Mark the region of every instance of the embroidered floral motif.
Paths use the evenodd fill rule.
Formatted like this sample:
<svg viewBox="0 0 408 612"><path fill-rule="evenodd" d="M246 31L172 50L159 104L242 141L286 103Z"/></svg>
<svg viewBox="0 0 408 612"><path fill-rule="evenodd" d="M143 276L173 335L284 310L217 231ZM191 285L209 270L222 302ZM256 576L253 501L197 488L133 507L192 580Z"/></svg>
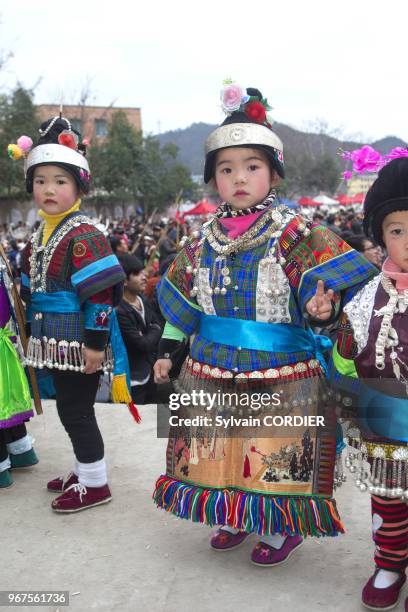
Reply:
<svg viewBox="0 0 408 612"><path fill-rule="evenodd" d="M108 327L109 323L109 316L112 311L112 308L107 308L107 310L100 311L96 313L95 314L95 325L99 327Z"/></svg>
<svg viewBox="0 0 408 612"><path fill-rule="evenodd" d="M77 242L79 243L76 243L73 249L73 255L78 258L80 258L84 257L87 251L87 249L86 245L82 242Z"/></svg>

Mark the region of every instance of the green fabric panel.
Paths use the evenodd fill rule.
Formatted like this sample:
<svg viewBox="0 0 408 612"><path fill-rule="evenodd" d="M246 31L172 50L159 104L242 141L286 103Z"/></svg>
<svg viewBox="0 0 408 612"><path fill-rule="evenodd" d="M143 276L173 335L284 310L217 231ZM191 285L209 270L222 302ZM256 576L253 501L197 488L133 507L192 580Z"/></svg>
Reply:
<svg viewBox="0 0 408 612"><path fill-rule="evenodd" d="M334 365L340 374L354 378L359 378L355 367L354 360L345 358L341 356L338 352L337 347L337 341L334 347L332 355Z"/></svg>
<svg viewBox="0 0 408 612"><path fill-rule="evenodd" d="M172 340L181 341L185 340L187 337L183 332L173 325L167 321L164 328L162 336L163 339L168 339Z"/></svg>

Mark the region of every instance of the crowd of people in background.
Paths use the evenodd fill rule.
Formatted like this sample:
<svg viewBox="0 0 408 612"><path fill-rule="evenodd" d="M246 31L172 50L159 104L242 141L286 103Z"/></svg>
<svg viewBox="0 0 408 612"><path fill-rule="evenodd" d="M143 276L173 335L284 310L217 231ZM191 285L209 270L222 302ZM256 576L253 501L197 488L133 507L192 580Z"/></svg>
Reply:
<svg viewBox="0 0 408 612"><path fill-rule="evenodd" d="M201 217L180 223L175 220L157 216L154 220L144 221L140 215L129 218L101 221L99 225L110 240L113 252L118 256L126 275L123 299L117 310L118 318L129 359L131 374L132 397L135 402L140 404L156 402L159 390L153 379L153 366L156 359L158 343L165 323L157 302L156 289L158 283L176 256L183 238L200 227L205 219ZM363 232L361 212L344 208L340 208L334 212L322 206L318 209L302 209L302 214L309 217L316 223L325 225L380 269L385 256L383 249L367 238ZM31 227L21 221L14 225L3 223L0 227L0 241L8 257L14 273L18 280L20 273L20 254L36 226Z"/></svg>

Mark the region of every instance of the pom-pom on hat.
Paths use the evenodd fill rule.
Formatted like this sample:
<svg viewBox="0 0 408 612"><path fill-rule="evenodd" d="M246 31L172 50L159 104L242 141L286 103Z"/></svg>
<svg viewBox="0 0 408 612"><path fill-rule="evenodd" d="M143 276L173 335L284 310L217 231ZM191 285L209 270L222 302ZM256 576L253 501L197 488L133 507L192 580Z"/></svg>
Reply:
<svg viewBox="0 0 408 612"><path fill-rule="evenodd" d="M68 119L58 116L43 123L39 129L40 137L37 143L34 147L28 154L25 162L26 182L26 186L28 193L32 193L33 189L33 181L34 169L39 166L46 165L54 165L62 168L72 175L80 191L86 194L89 192L90 184L90 172L88 163L85 157L86 149L85 143L81 141L81 137L80 133L73 129Z"/></svg>
<svg viewBox="0 0 408 612"><path fill-rule="evenodd" d="M385 217L393 212L408 210L408 157L404 156L394 159L385 165L379 172L378 177L367 192L364 202L364 230L368 237L372 237L374 241L384 247L384 243L382 235L382 225Z"/></svg>
<svg viewBox="0 0 408 612"><path fill-rule="evenodd" d="M259 90L254 88L248 88L244 90L237 84L227 80L221 92L221 103L223 111L228 115L221 125L208 136L205 145L205 157L204 180L207 184L214 176L216 152L224 148L233 147L248 147L262 150L267 156L272 168L276 170L280 177L284 178L283 146L281 140L272 130L272 121L266 112L271 109L267 101Z"/></svg>

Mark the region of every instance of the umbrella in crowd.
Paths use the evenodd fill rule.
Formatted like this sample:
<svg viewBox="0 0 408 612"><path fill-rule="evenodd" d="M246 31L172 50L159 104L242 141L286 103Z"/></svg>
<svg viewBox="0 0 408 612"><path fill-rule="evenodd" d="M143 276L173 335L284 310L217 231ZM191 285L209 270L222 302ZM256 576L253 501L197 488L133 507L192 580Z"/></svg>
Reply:
<svg viewBox="0 0 408 612"><path fill-rule="evenodd" d="M190 210L186 212L184 216L207 215L215 212L218 207L214 204L210 203L207 199L203 199L197 203L195 207Z"/></svg>

